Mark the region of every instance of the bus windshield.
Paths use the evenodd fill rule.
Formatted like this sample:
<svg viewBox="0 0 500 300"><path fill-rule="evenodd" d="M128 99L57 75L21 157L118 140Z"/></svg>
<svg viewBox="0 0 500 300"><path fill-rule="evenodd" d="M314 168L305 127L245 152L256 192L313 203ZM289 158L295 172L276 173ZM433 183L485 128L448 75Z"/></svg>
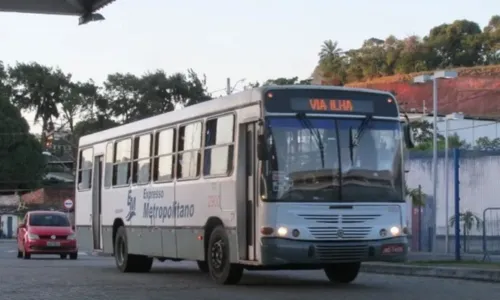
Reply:
<svg viewBox="0 0 500 300"><path fill-rule="evenodd" d="M307 116L296 115L298 117L266 117L266 137L270 160L263 162L262 175L264 200L269 201L298 202L404 202L403 191L403 181L400 132L400 124L397 120L357 119Z"/></svg>

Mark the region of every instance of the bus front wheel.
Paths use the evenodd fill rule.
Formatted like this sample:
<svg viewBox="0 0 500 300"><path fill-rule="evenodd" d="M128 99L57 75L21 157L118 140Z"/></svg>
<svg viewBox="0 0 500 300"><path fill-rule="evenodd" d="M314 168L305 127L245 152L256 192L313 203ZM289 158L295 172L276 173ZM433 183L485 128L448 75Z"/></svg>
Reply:
<svg viewBox="0 0 500 300"><path fill-rule="evenodd" d="M324 270L327 277L331 282L340 283L345 283L343 284L349 283L355 280L359 273L361 264L360 262L355 262L353 263L342 263L330 264L324 267Z"/></svg>
<svg viewBox="0 0 500 300"><path fill-rule="evenodd" d="M128 242L125 228L123 227L118 228L115 240L115 251L114 255L116 264L119 270L126 273L126 272L145 273L150 271L153 263L153 258L146 256L142 255L128 254Z"/></svg>
<svg viewBox="0 0 500 300"><path fill-rule="evenodd" d="M210 236L207 251L208 270L211 277L217 284L237 284L241 279L243 272L243 267L238 264L234 264L230 263L230 254L229 239L223 226L217 226L212 232Z"/></svg>

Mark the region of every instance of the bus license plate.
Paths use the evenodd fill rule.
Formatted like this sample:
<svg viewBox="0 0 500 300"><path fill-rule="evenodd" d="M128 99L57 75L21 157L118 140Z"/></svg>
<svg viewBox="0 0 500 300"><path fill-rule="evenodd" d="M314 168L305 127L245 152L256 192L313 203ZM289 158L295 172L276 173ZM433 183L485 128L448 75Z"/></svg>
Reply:
<svg viewBox="0 0 500 300"><path fill-rule="evenodd" d="M52 247L59 247L60 245L60 243L58 242L47 242L47 246Z"/></svg>

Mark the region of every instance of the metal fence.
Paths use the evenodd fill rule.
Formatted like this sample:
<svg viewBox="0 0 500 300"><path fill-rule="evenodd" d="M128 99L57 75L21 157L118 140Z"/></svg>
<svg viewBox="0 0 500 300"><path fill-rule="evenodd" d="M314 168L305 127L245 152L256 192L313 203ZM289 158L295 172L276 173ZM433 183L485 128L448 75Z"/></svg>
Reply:
<svg viewBox="0 0 500 300"><path fill-rule="evenodd" d="M484 255L483 260L487 261L491 260L490 255L500 255L500 207L492 207L486 208L483 212L482 226L483 236L482 240L483 246L483 251Z"/></svg>

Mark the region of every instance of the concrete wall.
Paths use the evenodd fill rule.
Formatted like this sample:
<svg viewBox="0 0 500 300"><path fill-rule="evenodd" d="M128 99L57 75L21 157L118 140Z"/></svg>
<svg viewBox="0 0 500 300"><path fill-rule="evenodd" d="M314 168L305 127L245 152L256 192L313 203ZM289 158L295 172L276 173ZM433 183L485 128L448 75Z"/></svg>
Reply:
<svg viewBox="0 0 500 300"><path fill-rule="evenodd" d="M460 211L470 211L485 221L487 235L500 236L500 152L461 151L460 167L459 171L460 181ZM449 217L453 216L455 195L454 190L454 167L453 156L451 152L447 167L445 171L444 153L439 153L438 164L437 191L437 234L445 234L447 225L445 193L446 185L444 181L444 173L448 172L449 210ZM407 175L407 183L409 187L415 188L421 185L424 193L432 196L433 188L433 181L431 169L432 157L430 153L420 153L412 152L406 166L409 171ZM473 228L470 235L482 235L482 229ZM432 205L427 210L426 214L432 214ZM490 210L483 216L486 208L499 208Z"/></svg>

